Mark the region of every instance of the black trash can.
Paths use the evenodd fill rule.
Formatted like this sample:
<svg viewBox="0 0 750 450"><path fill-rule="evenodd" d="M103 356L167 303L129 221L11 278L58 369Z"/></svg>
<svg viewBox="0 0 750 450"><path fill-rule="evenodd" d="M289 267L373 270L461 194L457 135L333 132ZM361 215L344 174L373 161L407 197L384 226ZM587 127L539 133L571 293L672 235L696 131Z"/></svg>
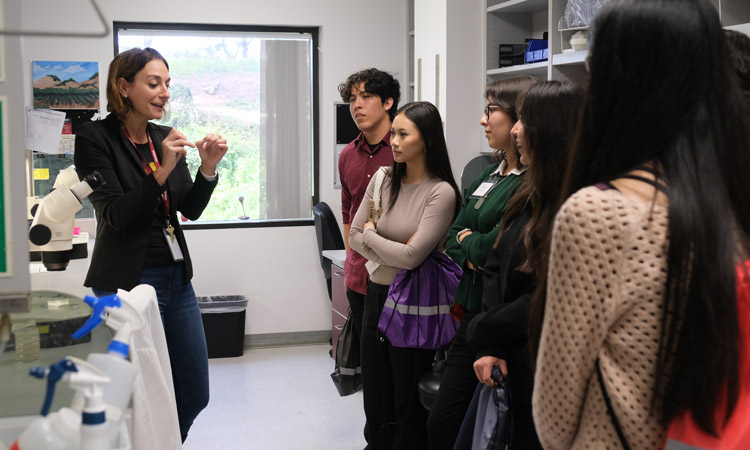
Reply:
<svg viewBox="0 0 750 450"><path fill-rule="evenodd" d="M246 297L237 295L229 295L227 296L220 296L198 297L205 334L209 358L236 357L242 356L244 352L244 337L246 310L248 301Z"/></svg>

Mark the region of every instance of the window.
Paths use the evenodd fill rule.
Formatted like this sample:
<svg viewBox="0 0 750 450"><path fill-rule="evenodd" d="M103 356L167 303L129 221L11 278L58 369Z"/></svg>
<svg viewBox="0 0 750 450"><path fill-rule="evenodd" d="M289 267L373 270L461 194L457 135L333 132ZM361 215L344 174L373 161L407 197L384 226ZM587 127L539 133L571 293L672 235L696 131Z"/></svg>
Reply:
<svg viewBox="0 0 750 450"><path fill-rule="evenodd" d="M220 181L200 221L232 226L242 223L287 225L296 223L309 223L317 196L317 55L317 28L256 27L180 24L147 24L114 22L116 53L135 47L154 47L168 60L172 81L170 87L170 110L160 123L180 130L193 142L213 131L228 139L230 150L219 165ZM200 162L197 151L188 151L187 161L192 174L197 172Z"/></svg>

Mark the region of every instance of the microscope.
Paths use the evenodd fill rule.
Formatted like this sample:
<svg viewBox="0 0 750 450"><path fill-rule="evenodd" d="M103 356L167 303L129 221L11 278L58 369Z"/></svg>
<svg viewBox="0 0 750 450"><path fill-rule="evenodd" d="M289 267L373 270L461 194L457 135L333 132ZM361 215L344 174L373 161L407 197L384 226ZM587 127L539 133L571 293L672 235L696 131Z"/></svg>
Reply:
<svg viewBox="0 0 750 450"><path fill-rule="evenodd" d="M42 255L42 262L48 271L62 271L67 267L70 257L69 252L73 248L72 243L75 213L82 209L82 200L105 183L101 175L96 170L80 181L75 170L72 166L59 172L53 188L31 211L33 218L29 231L29 241L40 248Z"/></svg>

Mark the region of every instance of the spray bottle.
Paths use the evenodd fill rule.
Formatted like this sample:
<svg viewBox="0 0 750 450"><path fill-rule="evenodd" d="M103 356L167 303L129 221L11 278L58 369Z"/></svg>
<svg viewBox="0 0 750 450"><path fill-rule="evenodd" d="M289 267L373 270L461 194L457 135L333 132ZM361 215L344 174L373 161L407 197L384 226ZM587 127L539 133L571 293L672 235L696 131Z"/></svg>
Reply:
<svg viewBox="0 0 750 450"><path fill-rule="evenodd" d="M107 325L116 331L106 353L91 353L86 360L98 368L111 379L111 383L104 387L104 401L106 405L106 414L109 424L110 445L115 446L118 437L124 412L128 406L133 390L134 383L138 370L128 358L130 338L133 332L143 327L145 323L144 315L127 299L139 293L137 286L131 293L121 290L117 294L99 298L88 296L83 300L95 310L91 317L82 328L76 331L73 335L74 339L79 339L90 332L104 320ZM76 401L80 403L80 395L74 401L74 409Z"/></svg>
<svg viewBox="0 0 750 450"><path fill-rule="evenodd" d="M94 366L80 359L69 356L53 365L48 369L43 367L32 367L29 373L36 378L47 378L47 391L41 413L43 417L34 421L21 435L10 450L30 450L43 449L66 450L106 450L110 449L108 437L104 403L102 396L102 387L111 381L101 371ZM82 393L86 399L82 415L68 408L62 408L59 412L48 415L54 396L55 386L59 380L67 381L72 388Z"/></svg>

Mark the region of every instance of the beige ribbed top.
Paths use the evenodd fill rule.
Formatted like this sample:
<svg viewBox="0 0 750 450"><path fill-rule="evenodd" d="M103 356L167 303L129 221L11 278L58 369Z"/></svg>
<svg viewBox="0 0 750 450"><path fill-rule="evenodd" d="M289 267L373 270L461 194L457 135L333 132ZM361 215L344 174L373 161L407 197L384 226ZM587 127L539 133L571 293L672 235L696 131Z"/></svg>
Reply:
<svg viewBox="0 0 750 450"><path fill-rule="evenodd" d="M369 260L382 264L370 277L373 282L384 285L390 285L400 268L412 269L420 265L433 249L443 250L447 232L454 218L456 196L450 184L435 177L431 177L418 184L401 184L398 200L391 208L389 204L390 190L389 186L390 180L386 177L381 186L381 205L384 211L377 224L377 231L371 230L363 232L363 227L368 218L368 201L372 199L374 188L374 175L362 202L351 224L349 242L351 247ZM414 233L418 233L415 238L406 244Z"/></svg>
<svg viewBox="0 0 750 450"><path fill-rule="evenodd" d="M662 449L666 432L650 409L653 391L656 357L661 324L663 291L666 279L667 227L667 208L624 195L617 191L587 187L570 196L556 216L552 238L546 306L533 392L533 415L540 439L546 449L615 449L622 448L607 411L597 377L595 362L599 359L605 385L630 448L635 449Z"/></svg>

